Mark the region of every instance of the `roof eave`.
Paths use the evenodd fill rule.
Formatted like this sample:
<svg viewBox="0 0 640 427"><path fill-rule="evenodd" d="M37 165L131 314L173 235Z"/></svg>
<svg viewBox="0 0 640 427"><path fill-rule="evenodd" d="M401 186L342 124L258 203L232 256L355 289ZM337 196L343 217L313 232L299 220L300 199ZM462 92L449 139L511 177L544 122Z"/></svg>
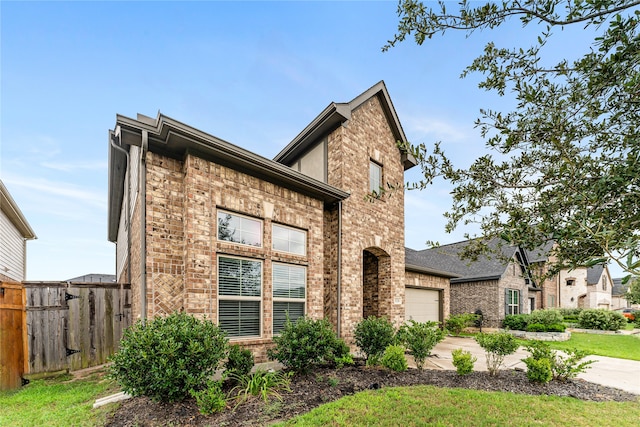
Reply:
<svg viewBox="0 0 640 427"><path fill-rule="evenodd" d="M446 278L459 278L460 276L454 273L444 271L430 268L416 265L414 264L405 264L405 270L408 271L427 274L433 275Z"/></svg>
<svg viewBox="0 0 640 427"><path fill-rule="evenodd" d="M456 278L451 280L451 284L458 284L471 282L486 281L494 280L498 280L503 276L499 275L495 275L491 276L469 277Z"/></svg>
<svg viewBox="0 0 640 427"><path fill-rule="evenodd" d="M38 238L23 214L3 183L0 180L0 206L5 214L20 233L23 238L27 240L32 240Z"/></svg>

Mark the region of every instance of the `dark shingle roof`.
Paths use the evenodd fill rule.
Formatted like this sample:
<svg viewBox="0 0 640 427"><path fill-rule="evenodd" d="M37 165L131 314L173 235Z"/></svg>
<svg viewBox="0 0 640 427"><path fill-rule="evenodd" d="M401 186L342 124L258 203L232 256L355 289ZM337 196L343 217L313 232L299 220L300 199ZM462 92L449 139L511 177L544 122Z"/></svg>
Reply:
<svg viewBox="0 0 640 427"><path fill-rule="evenodd" d="M590 267L587 268L587 285L593 285L598 283L603 273L604 268L604 264L599 264L594 266Z"/></svg>
<svg viewBox="0 0 640 427"><path fill-rule="evenodd" d="M544 262L548 261L548 258L551 251L555 242L549 241L538 248L531 250L525 250L526 255L529 262L531 263Z"/></svg>
<svg viewBox="0 0 640 427"><path fill-rule="evenodd" d="M622 278L615 278L611 280L613 281L612 289L612 295L624 295L627 293L629 285L623 285L622 282Z"/></svg>
<svg viewBox="0 0 640 427"><path fill-rule="evenodd" d="M470 241L460 242L419 251L409 250L405 251L405 255L406 263L418 265L440 271L449 272L459 276L451 280L451 283L459 283L482 280L494 280L500 278L504 273L508 265L508 259L512 259L518 250L516 246L505 245L500 248L502 256L494 255L488 256L482 255L475 261L460 258L459 254L462 250ZM491 249L498 249L499 240L495 239L488 244Z"/></svg>

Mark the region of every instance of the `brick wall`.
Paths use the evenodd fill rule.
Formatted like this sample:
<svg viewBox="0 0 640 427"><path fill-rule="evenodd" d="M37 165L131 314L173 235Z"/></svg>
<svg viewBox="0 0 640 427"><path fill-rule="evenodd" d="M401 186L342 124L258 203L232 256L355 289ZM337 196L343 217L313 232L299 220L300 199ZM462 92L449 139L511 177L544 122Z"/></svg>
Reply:
<svg viewBox="0 0 640 427"><path fill-rule="evenodd" d="M369 191L369 164L372 159L383 167L383 182L401 186L404 180L404 171L396 141L377 97L373 97L354 110L349 121L331 133L328 138L328 183L350 193L350 197L342 203L342 268L341 335L348 340L352 339L353 329L363 316L363 273L364 263L363 254L365 250L379 258L378 269L379 288L375 292L378 296L378 312L398 324L404 320L404 195L402 189L372 201L366 198ZM325 270L329 275L333 274L332 268L337 265L337 253L331 252L326 260ZM325 230L336 230L336 214L325 214ZM330 305L324 310L335 320L336 306ZM335 304L336 298L329 294L324 297L327 304ZM327 239L331 239L330 232L326 232ZM338 292L331 288L330 293Z"/></svg>

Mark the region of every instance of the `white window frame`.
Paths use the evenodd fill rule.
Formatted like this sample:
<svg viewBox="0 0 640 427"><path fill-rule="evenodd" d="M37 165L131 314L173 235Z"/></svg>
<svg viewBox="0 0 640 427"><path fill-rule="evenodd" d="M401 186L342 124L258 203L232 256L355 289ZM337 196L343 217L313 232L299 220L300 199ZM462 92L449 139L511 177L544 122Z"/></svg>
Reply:
<svg viewBox="0 0 640 427"><path fill-rule="evenodd" d="M235 256L223 255L217 255L217 273L218 293L217 316L217 324L220 325L220 301L257 301L259 304L259 314L258 323L259 327L257 335L245 335L229 336L230 339L241 339L261 337L262 336L263 310L263 300L262 302L264 283L264 264L262 260ZM256 262L260 264L260 296L225 295L221 294L220 289L220 258L231 259L237 259L243 261Z"/></svg>
<svg viewBox="0 0 640 427"><path fill-rule="evenodd" d="M288 226L272 223L272 249L276 251L289 253L297 255L306 256L307 250L307 232L304 230L302 230ZM302 234L303 240L303 252L301 253L289 250L280 249L275 247L276 240L275 237L275 229L277 228L285 230L289 233L293 232ZM291 244L291 239L289 234L287 241L290 250Z"/></svg>
<svg viewBox="0 0 640 427"><path fill-rule="evenodd" d="M272 302L272 329L274 336L280 333L275 331L275 309L274 307L276 302L303 303L302 317L306 315L306 310L307 306L306 302L308 283L307 268L303 266L291 264L279 263L272 263L272 291L273 295ZM275 293L275 271L277 266L282 266L290 268L302 269L304 273L304 295L302 298L298 297L293 298L289 297L276 296Z"/></svg>
<svg viewBox="0 0 640 427"><path fill-rule="evenodd" d="M506 306L507 304L507 313L505 314L520 314L520 291L516 289L507 289L507 296L508 300ZM513 297L512 299L512 295L516 295L518 300L514 303L512 303Z"/></svg>
<svg viewBox="0 0 640 427"><path fill-rule="evenodd" d="M376 195L380 195L383 184L383 166L380 164L370 159L369 166L369 189L370 193L372 193ZM378 181L376 184L374 181L375 177L373 175L373 170L379 171L378 176Z"/></svg>
<svg viewBox="0 0 640 427"><path fill-rule="evenodd" d="M256 218L236 213L218 209L216 217L216 237L218 241L231 243L243 245L253 247L263 247L263 235L264 225L263 220ZM260 225L259 238L259 245L255 245L231 240L220 239L220 232L219 223L221 215L228 215L232 217L238 218L240 221L240 225L242 225L242 221L251 221L256 223ZM243 231L242 228L236 228L234 232L239 230L241 237L240 235L241 240Z"/></svg>

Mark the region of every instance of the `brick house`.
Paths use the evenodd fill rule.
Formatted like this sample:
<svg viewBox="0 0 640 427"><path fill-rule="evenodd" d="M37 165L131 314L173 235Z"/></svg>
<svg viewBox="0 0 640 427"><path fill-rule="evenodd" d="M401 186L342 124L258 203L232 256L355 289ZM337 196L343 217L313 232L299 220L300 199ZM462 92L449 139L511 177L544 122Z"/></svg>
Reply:
<svg viewBox="0 0 640 427"><path fill-rule="evenodd" d="M406 250L409 255L415 262L439 271L448 272L453 276L450 281L450 309L451 315L482 312L483 318L483 327L498 328L502 326L502 321L507 314L529 313L534 309L541 290L529 277L527 254L518 246L503 246L498 249L497 240L493 240L488 245L501 252L501 256L480 256L474 261L460 258L459 252L470 242L465 241L418 251Z"/></svg>
<svg viewBox="0 0 640 427"><path fill-rule="evenodd" d="M272 160L260 156L161 114L154 119L141 115L134 119L118 115L114 131L110 131L108 239L116 244L116 275L119 282L131 283L133 319L166 314L179 309L215 320L232 338L252 350L258 360L264 360L266 348L284 324L286 312L293 320L301 315L329 319L340 335L350 341L355 323L369 315L386 316L398 325L405 319L405 281L426 300L436 300L439 319L448 314L448 273L433 273L421 265L405 267L403 172L415 165L415 160L396 145L396 141L407 141L384 83L380 82L347 103L331 103Z"/></svg>
<svg viewBox="0 0 640 427"><path fill-rule="evenodd" d="M0 180L0 282L4 281L11 282L20 282L26 279L26 264L27 240L37 239L34 232L16 203L11 196L4 184Z"/></svg>

